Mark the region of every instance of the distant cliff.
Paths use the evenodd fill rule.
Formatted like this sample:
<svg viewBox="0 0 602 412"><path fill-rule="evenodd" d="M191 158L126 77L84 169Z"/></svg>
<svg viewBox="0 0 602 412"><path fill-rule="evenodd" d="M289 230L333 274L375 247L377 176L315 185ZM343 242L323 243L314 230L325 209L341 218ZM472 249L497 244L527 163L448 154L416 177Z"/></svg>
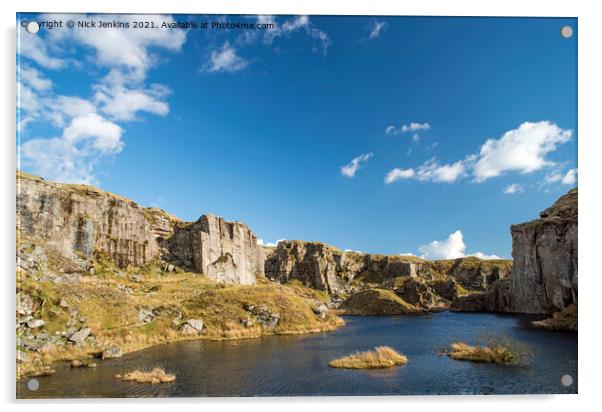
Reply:
<svg viewBox="0 0 602 412"><path fill-rule="evenodd" d="M296 241L282 241L268 252L265 264L265 273L267 277L282 282L297 280L307 286L335 294L344 294L355 288L365 285L379 285L398 277L419 278L431 282L451 277L464 288L470 290L484 290L493 282L507 277L510 272L511 260L484 260L473 257L468 257L450 260L440 260L430 261L413 256L364 254L355 252L344 252L332 246L320 242Z"/></svg>
<svg viewBox="0 0 602 412"><path fill-rule="evenodd" d="M250 284L255 283L256 274L263 272L263 254L255 236L246 225L210 215L204 215L196 222L185 222L159 209L142 207L131 200L87 185L65 184L51 182L25 173L17 173L17 228L19 240L36 242L52 253L65 260L65 271L73 272L86 270L94 259L107 258L121 267L140 266L161 259L166 262L178 265L188 270L206 274L209 278L220 282Z"/></svg>
<svg viewBox="0 0 602 412"><path fill-rule="evenodd" d="M540 218L529 222L511 226L513 245L512 255L514 263L510 280L510 292L513 311L524 313L549 313L561 311L577 301L578 293L578 189L572 189L549 208L540 213Z"/></svg>

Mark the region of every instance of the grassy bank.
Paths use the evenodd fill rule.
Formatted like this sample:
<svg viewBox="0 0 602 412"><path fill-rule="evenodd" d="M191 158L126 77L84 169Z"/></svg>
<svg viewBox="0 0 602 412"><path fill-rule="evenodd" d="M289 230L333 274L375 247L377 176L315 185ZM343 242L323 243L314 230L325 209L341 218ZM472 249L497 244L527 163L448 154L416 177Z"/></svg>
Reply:
<svg viewBox="0 0 602 412"><path fill-rule="evenodd" d="M313 310L325 301L326 296L300 285L284 286L259 277L257 285L225 285L214 282L201 275L182 272L165 272L151 265L145 268L122 270L109 265L96 264L95 275L84 275L76 282L57 283L18 272L18 292L31 298L35 305L33 317L44 322L43 327L33 329L21 328L17 330L17 344L33 339L36 343L42 335L49 341L43 347L25 351L24 359L17 365L17 377L52 372L52 362L101 356L103 349L116 346L125 354L155 345L193 339L208 339L213 340L251 338L274 334L299 334L334 330L345 323L331 311L319 315ZM69 330L80 330L88 327L92 334L77 345L68 339ZM202 320L203 326L200 332L185 326L189 319ZM150 313L151 319L141 319L141 313Z"/></svg>

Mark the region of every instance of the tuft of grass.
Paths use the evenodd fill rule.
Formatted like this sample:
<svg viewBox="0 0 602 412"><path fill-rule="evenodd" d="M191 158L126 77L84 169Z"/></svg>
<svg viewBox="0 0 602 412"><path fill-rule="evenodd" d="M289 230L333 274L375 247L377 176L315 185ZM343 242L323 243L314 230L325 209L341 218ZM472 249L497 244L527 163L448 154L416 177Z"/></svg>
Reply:
<svg viewBox="0 0 602 412"><path fill-rule="evenodd" d="M335 368L360 369L367 369L388 368L404 364L408 362L407 357L399 353L390 347L386 346L380 346L371 351L359 352L345 357L333 360L329 362L329 366Z"/></svg>
<svg viewBox="0 0 602 412"><path fill-rule="evenodd" d="M176 375L166 373L163 369L159 368L155 368L149 372L138 371L138 370L128 373L124 375L116 375L116 378L125 381L130 381L140 383L148 383L152 384L167 383L172 382L176 380Z"/></svg>
<svg viewBox="0 0 602 412"><path fill-rule="evenodd" d="M479 337L480 344L476 345L470 345L464 342L456 342L451 345L451 350L447 353L452 359L506 365L517 364L524 361L528 361L529 356L529 352L526 346L511 339L503 336L497 336L486 332Z"/></svg>

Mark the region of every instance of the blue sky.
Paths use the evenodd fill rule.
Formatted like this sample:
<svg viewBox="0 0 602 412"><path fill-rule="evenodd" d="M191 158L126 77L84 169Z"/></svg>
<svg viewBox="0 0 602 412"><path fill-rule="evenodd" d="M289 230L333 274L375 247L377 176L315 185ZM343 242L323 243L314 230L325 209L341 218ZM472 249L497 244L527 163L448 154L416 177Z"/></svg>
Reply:
<svg viewBox="0 0 602 412"><path fill-rule="evenodd" d="M284 16L61 16L21 14L21 20L114 20L132 25L134 21L209 21L276 24L273 30L43 29L33 36L19 26L19 152L21 169L55 180L91 183L131 198L146 206L158 206L186 220L195 220L205 212L244 222L267 244L282 239L320 240L345 249L388 254L409 253L434 258L479 254L511 257L510 225L532 219L577 183L577 24L575 19ZM566 39L559 34L563 25L571 26L575 35Z"/></svg>

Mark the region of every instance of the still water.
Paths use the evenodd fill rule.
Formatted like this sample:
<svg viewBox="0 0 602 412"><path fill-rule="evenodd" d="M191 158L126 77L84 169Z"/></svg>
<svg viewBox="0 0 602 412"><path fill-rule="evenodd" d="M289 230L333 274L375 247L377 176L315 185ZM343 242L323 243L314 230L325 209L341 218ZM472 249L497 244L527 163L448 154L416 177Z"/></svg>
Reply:
<svg viewBox="0 0 602 412"><path fill-rule="evenodd" d="M17 384L18 397L147 397L356 395L501 394L550 393L577 393L577 333L538 330L528 327L528 319L524 317L491 314L442 312L434 314L391 317L346 317L347 325L335 332L300 336L273 336L241 341L190 341L158 346L110 360L99 361L96 369L71 369L68 363L56 364L56 375L38 378L39 388L34 392L27 388L27 378ZM525 366L503 366L457 361L437 354L439 349L459 339L470 343L485 331L508 336L527 345L531 354L531 362ZM407 365L385 370L349 370L328 368L329 360L380 345L390 346L409 357ZM159 366L178 377L173 383L155 385L120 382L114 375L136 370L147 370ZM565 374L573 378L572 385L565 387L560 381Z"/></svg>

